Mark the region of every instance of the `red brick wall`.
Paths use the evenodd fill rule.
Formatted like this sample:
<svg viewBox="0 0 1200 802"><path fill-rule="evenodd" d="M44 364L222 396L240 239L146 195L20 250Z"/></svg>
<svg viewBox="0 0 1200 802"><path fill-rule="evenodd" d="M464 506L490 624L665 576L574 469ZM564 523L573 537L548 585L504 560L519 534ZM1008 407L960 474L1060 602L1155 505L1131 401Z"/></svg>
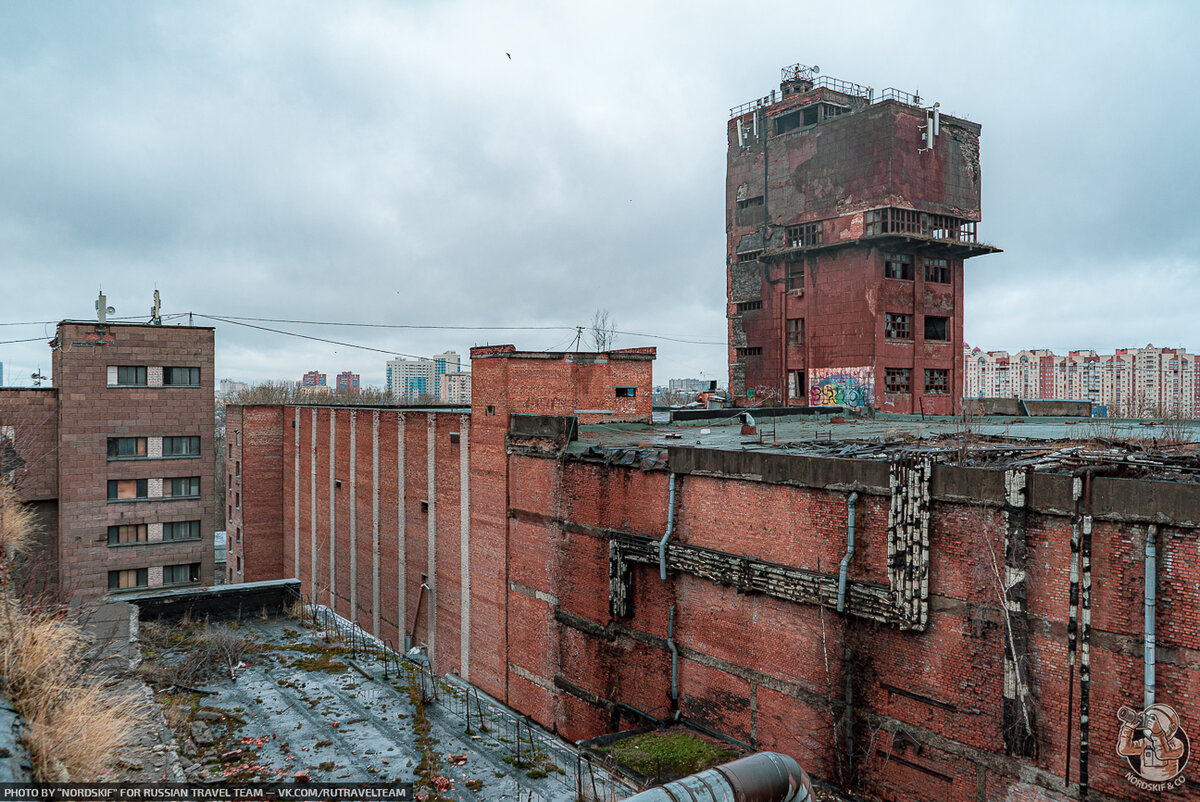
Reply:
<svg viewBox="0 0 1200 802"><path fill-rule="evenodd" d="M32 546L22 559L24 569L17 586L27 588L36 596L56 597L58 590L58 531L57 510L58 476L57 389L23 389L0 388L0 458L21 499L35 511L37 523Z"/></svg>
<svg viewBox="0 0 1200 802"><path fill-rule="evenodd" d="M227 574L233 583L262 581L284 577L284 553L280 546L283 536L283 507L286 499L282 485L284 472L282 438L293 431L283 420L284 408L274 405L245 407L229 406L226 412L226 453L223 461L226 472L226 517L232 507L232 516L227 525ZM254 464L254 472L243 475L244 466Z"/></svg>

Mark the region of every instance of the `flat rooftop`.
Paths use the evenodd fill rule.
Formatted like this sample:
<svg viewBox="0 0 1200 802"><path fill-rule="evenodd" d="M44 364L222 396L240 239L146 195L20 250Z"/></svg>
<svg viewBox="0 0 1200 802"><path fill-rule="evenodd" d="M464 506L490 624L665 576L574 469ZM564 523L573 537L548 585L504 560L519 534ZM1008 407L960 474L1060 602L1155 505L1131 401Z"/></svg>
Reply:
<svg viewBox="0 0 1200 802"><path fill-rule="evenodd" d="M818 414L773 416L756 414L754 410L714 410L715 418L645 424L617 423L580 425L578 440L570 444L566 454L581 459L602 459L628 465L630 451L665 465L667 448L683 446L721 450L757 451L820 457L877 460L920 454L932 454L938 461L967 466L1001 468L1028 464L1041 471L1069 471L1086 464L1119 464L1127 477L1200 483L1200 420L1142 420L1094 418L1012 417L995 416L971 418L879 414L871 418ZM738 414L746 411L755 417L755 433L745 435Z"/></svg>

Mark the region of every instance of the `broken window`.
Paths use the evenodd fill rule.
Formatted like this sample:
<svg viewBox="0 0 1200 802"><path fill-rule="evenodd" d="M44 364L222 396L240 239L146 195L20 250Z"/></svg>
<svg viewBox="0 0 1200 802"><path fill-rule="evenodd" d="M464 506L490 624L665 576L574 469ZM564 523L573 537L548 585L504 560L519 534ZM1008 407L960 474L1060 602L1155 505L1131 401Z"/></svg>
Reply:
<svg viewBox="0 0 1200 802"><path fill-rule="evenodd" d="M885 368L885 391L889 393L911 393L911 369L907 368Z"/></svg>
<svg viewBox="0 0 1200 802"><path fill-rule="evenodd" d="M740 347L735 350L739 359L740 358L751 356L757 356L762 354L762 347Z"/></svg>
<svg viewBox="0 0 1200 802"><path fill-rule="evenodd" d="M776 135L781 134L801 127L802 123L802 117L800 109L781 115L775 118L775 123Z"/></svg>
<svg viewBox="0 0 1200 802"><path fill-rule="evenodd" d="M200 386L200 369L197 367L163 367L163 386Z"/></svg>
<svg viewBox="0 0 1200 802"><path fill-rule="evenodd" d="M803 370L792 370L788 372L788 395L790 399L802 399L806 398L806 386L804 372Z"/></svg>
<svg viewBox="0 0 1200 802"><path fill-rule="evenodd" d="M200 436L173 436L163 438L163 456L198 456L200 453Z"/></svg>
<svg viewBox="0 0 1200 802"><path fill-rule="evenodd" d="M792 318L787 320L787 344L791 346L798 346L804 344L805 330L805 323L803 318Z"/></svg>
<svg viewBox="0 0 1200 802"><path fill-rule="evenodd" d="M145 366L118 366L116 386L147 386L147 370Z"/></svg>
<svg viewBox="0 0 1200 802"><path fill-rule="evenodd" d="M926 315L924 318L924 336L926 340L945 341L949 340L949 317L932 316Z"/></svg>
<svg viewBox="0 0 1200 802"><path fill-rule="evenodd" d="M911 318L913 317L909 314L885 313L885 334L887 339L911 339L912 335Z"/></svg>
<svg viewBox="0 0 1200 802"><path fill-rule="evenodd" d="M803 126L815 125L818 121L819 115L819 108L818 104L814 104L801 109Z"/></svg>
<svg viewBox="0 0 1200 802"><path fill-rule="evenodd" d="M787 262L787 290L803 290L804 286L805 274L804 262L799 259Z"/></svg>
<svg viewBox="0 0 1200 802"><path fill-rule="evenodd" d="M109 460L145 457L147 453L147 437L131 437L113 438L109 437L107 441L107 456Z"/></svg>
<svg viewBox="0 0 1200 802"><path fill-rule="evenodd" d="M941 258L924 258L924 280L928 282L948 284L950 281L950 273L947 259Z"/></svg>
<svg viewBox="0 0 1200 802"><path fill-rule="evenodd" d="M176 584L183 584L199 581L200 567L199 563L168 565L163 567L163 583L167 585Z"/></svg>
<svg viewBox="0 0 1200 802"><path fill-rule="evenodd" d="M761 207L764 201L763 196L756 196L737 201L737 209L747 209L755 207Z"/></svg>
<svg viewBox="0 0 1200 802"><path fill-rule="evenodd" d="M924 373L925 379L925 393L929 395L943 395L949 393L949 371L946 369L925 369Z"/></svg>
<svg viewBox="0 0 1200 802"><path fill-rule="evenodd" d="M736 304L736 309L737 313L745 313L743 312L758 310L762 308L762 300L756 300L754 301L740 302Z"/></svg>
<svg viewBox="0 0 1200 802"><path fill-rule="evenodd" d="M884 233L883 223L886 210L881 210L877 209L868 211L864 213L864 236L874 236Z"/></svg>
<svg viewBox="0 0 1200 802"><path fill-rule="evenodd" d="M632 398L636 396L636 386L619 386L614 388L615 390L615 397L620 398Z"/></svg>
<svg viewBox="0 0 1200 802"><path fill-rule="evenodd" d="M178 477L178 478L163 479L163 493L164 497L178 498L195 497L200 495L200 477Z"/></svg>
<svg viewBox="0 0 1200 802"><path fill-rule="evenodd" d="M108 572L108 591L140 587L146 587L148 583L148 569L144 568L111 571Z"/></svg>
<svg viewBox="0 0 1200 802"><path fill-rule="evenodd" d="M191 521L181 521L164 523L163 536L163 541L189 540L200 539L200 520L193 520Z"/></svg>
<svg viewBox="0 0 1200 802"><path fill-rule="evenodd" d="M737 254L737 262L749 262L758 260L762 252L761 250L754 250Z"/></svg>
<svg viewBox="0 0 1200 802"><path fill-rule="evenodd" d="M111 546L136 543L147 542L147 524L130 524L128 525L121 525L109 526L107 530L107 545Z"/></svg>
<svg viewBox="0 0 1200 802"><path fill-rule="evenodd" d="M126 480L109 480L107 496L109 501L147 498L147 479L128 479Z"/></svg>
<svg viewBox="0 0 1200 802"><path fill-rule="evenodd" d="M786 230L787 241L790 247L807 247L823 243L823 220L817 222L788 226Z"/></svg>
<svg viewBox="0 0 1200 802"><path fill-rule="evenodd" d="M913 280L913 257L907 254L885 253L885 276L890 279Z"/></svg>

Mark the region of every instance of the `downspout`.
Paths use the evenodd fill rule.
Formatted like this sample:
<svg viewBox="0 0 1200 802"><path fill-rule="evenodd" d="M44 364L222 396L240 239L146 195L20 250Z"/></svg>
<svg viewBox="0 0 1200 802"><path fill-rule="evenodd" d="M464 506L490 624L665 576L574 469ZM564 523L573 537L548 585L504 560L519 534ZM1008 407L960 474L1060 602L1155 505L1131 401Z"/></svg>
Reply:
<svg viewBox="0 0 1200 802"><path fill-rule="evenodd" d="M670 697L673 702L676 702L678 698L678 650L674 639L675 617L675 605L671 605L669 612L669 620L667 646L670 652L672 665L671 670L671 688ZM678 709L675 716L678 717Z"/></svg>
<svg viewBox="0 0 1200 802"><path fill-rule="evenodd" d="M1145 629L1144 662L1144 709L1155 704L1156 640L1156 630L1155 613L1156 601L1157 551L1156 547L1157 531L1156 525L1150 524L1147 529L1145 549Z"/></svg>
<svg viewBox="0 0 1200 802"><path fill-rule="evenodd" d="M676 474L671 471L669 482L668 518L666 531L659 543L658 549L659 555L660 579L666 581L666 551L667 543L673 532L675 500L676 494Z"/></svg>
<svg viewBox="0 0 1200 802"><path fill-rule="evenodd" d="M838 583L837 609L838 613L845 612L845 604L848 579L848 569L850 561L855 552L855 521L856 503L858 496L858 492L852 492L847 501L848 514L847 533L847 551L840 564Z"/></svg>

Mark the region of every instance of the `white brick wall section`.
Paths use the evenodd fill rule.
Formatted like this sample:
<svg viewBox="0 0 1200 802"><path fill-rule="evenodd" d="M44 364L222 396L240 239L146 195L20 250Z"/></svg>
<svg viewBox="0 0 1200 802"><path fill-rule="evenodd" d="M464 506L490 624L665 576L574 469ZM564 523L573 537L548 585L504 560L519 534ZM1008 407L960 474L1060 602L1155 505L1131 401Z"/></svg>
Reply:
<svg viewBox="0 0 1200 802"><path fill-rule="evenodd" d="M164 525L160 522L148 524L148 542L160 542L163 540L164 530Z"/></svg>
<svg viewBox="0 0 1200 802"><path fill-rule="evenodd" d="M163 455L163 436L147 437L147 456L150 458L161 458Z"/></svg>
<svg viewBox="0 0 1200 802"><path fill-rule="evenodd" d="M148 586L161 586L163 583L163 578L164 570L163 566L152 566L148 568Z"/></svg>
<svg viewBox="0 0 1200 802"><path fill-rule="evenodd" d="M115 386L118 382L118 366L107 366L107 384L110 386Z"/></svg>
<svg viewBox="0 0 1200 802"><path fill-rule="evenodd" d="M147 498L161 498L163 495L163 479L159 478L149 478L147 484Z"/></svg>
<svg viewBox="0 0 1200 802"><path fill-rule="evenodd" d="M147 386L155 387L159 387L163 386L163 368L160 366L149 366L147 369Z"/></svg>

